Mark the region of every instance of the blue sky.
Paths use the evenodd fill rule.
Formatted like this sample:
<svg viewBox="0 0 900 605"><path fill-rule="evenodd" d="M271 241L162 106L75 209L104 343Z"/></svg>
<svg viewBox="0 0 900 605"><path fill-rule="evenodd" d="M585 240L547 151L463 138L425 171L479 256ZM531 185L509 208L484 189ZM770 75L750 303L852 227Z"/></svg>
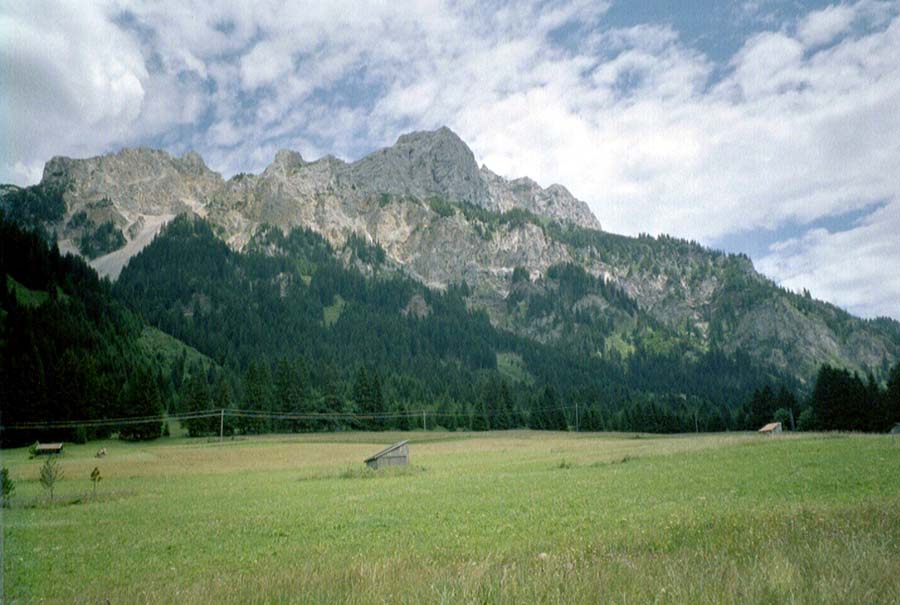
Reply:
<svg viewBox="0 0 900 605"><path fill-rule="evenodd" d="M0 143L0 182L36 183L45 161L54 155L89 156L136 145L160 147L177 154L194 148L222 175L263 170L280 147L298 150L308 159L331 153L349 160L391 143L404 131L449 126L468 142L479 161L507 177L528 175L544 185L560 182L589 204L605 228L618 233L667 233L750 255L758 269L792 290L804 289L866 317L900 315L900 0L797 2L759 0L730 2L661 0L592 2L567 0L534 3L462 2L231 2L109 0L98 2L0 2L0 114L5 116Z"/></svg>

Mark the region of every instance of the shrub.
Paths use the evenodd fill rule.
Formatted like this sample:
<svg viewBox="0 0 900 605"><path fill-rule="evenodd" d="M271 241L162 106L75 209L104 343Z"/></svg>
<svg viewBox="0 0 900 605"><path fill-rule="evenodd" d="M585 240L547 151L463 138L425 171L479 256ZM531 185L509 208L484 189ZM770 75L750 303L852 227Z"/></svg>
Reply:
<svg viewBox="0 0 900 605"><path fill-rule="evenodd" d="M811 431L817 429L817 423L814 411L811 407L808 407L803 410L799 416L797 426L798 430L803 431Z"/></svg>
<svg viewBox="0 0 900 605"><path fill-rule="evenodd" d="M0 484L2 484L2 507L8 507L11 498L15 490L15 486L14 481L10 478L8 469L4 467L0 472Z"/></svg>

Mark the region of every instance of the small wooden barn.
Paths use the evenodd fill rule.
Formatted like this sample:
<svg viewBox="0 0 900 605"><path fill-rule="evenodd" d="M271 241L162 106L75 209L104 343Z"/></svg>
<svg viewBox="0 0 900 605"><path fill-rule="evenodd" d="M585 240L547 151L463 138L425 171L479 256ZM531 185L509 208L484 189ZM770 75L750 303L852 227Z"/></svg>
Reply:
<svg viewBox="0 0 900 605"><path fill-rule="evenodd" d="M392 466L403 466L409 464L409 454L408 441L405 440L392 445L368 458L364 462L371 468L376 470L383 467Z"/></svg>
<svg viewBox="0 0 900 605"><path fill-rule="evenodd" d="M44 455L61 454L63 449L63 443L50 443L42 444L38 443L35 447L35 455Z"/></svg>
<svg viewBox="0 0 900 605"><path fill-rule="evenodd" d="M781 434L783 430L781 422L774 422L764 425L758 432L765 435L773 436Z"/></svg>

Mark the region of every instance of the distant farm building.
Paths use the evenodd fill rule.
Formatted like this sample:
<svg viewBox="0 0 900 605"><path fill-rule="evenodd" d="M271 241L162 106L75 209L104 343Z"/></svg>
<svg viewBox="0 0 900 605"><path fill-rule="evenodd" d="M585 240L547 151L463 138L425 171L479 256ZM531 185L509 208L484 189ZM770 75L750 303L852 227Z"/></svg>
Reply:
<svg viewBox="0 0 900 605"><path fill-rule="evenodd" d="M757 432L771 436L774 436L782 433L782 422L774 422L765 425Z"/></svg>
<svg viewBox="0 0 900 605"><path fill-rule="evenodd" d="M48 443L44 444L37 444L35 447L35 455L44 455L61 454L63 449L63 443Z"/></svg>
<svg viewBox="0 0 900 605"><path fill-rule="evenodd" d="M409 464L409 454L408 441L404 440L393 445L381 451L366 459L365 462L369 467L376 470L383 467L392 466L403 466Z"/></svg>

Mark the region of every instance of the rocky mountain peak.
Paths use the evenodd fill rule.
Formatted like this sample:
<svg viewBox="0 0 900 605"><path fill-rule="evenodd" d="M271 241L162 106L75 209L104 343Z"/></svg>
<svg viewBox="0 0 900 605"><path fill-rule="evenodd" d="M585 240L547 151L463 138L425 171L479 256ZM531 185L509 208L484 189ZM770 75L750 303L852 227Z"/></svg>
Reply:
<svg viewBox="0 0 900 605"><path fill-rule="evenodd" d="M198 175L214 174L207 166L201 156L195 151L191 150L183 154L179 159L180 166L185 172Z"/></svg>
<svg viewBox="0 0 900 605"><path fill-rule="evenodd" d="M277 152L273 161L264 171L263 176L272 176L276 175L289 176L293 174L300 169L307 165L301 154L295 151L287 149L282 149Z"/></svg>
<svg viewBox="0 0 900 605"><path fill-rule="evenodd" d="M448 149L455 148L462 154L474 155L465 143L456 133L446 126L442 126L434 131L415 131L403 134L399 136L393 148L403 148L412 147L429 148L433 147L444 146Z"/></svg>
<svg viewBox="0 0 900 605"><path fill-rule="evenodd" d="M459 137L446 126L434 131L421 131L402 135L393 146L372 153L352 165L352 173L355 181L367 190L376 193L408 194L423 198L438 196L453 201L484 205L489 198L487 188L481 179L473 153Z"/></svg>

